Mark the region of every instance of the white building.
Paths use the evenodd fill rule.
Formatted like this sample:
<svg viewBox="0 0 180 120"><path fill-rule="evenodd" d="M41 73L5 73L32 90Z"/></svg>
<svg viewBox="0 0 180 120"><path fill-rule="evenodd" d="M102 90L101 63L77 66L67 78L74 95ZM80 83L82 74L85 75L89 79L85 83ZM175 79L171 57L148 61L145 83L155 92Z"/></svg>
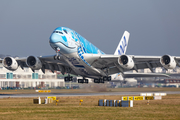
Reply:
<svg viewBox="0 0 180 120"><path fill-rule="evenodd" d="M30 68L24 68L24 70L23 71L20 67L15 71L10 71L3 67L1 63L0 66L0 88L5 87L19 87L23 88L34 87L48 87L52 88L59 87L64 87L65 85L64 79L57 79L57 73L53 73L47 69L45 74L40 70L36 70L34 74ZM10 79L7 79L10 72L11 76ZM36 75L36 78L33 78L33 75Z"/></svg>

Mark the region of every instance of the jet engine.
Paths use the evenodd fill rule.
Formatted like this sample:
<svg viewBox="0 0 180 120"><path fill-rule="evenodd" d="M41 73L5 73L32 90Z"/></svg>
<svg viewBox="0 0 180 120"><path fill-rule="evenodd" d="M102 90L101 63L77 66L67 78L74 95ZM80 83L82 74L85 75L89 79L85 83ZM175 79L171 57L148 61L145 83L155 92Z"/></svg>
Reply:
<svg viewBox="0 0 180 120"><path fill-rule="evenodd" d="M134 62L131 57L130 57L126 55L122 55L118 58L118 62L121 67L127 69L132 69L134 66Z"/></svg>
<svg viewBox="0 0 180 120"><path fill-rule="evenodd" d="M29 56L26 61L27 66L33 69L34 70L38 70L42 68L42 64L40 60L39 59L39 58L33 56Z"/></svg>
<svg viewBox="0 0 180 120"><path fill-rule="evenodd" d="M169 69L174 69L176 66L176 62L174 58L169 55L165 55L160 58L160 62L164 68Z"/></svg>
<svg viewBox="0 0 180 120"><path fill-rule="evenodd" d="M12 57L5 57L2 62L3 66L7 69L13 71L17 70L18 66L18 64L16 60Z"/></svg>

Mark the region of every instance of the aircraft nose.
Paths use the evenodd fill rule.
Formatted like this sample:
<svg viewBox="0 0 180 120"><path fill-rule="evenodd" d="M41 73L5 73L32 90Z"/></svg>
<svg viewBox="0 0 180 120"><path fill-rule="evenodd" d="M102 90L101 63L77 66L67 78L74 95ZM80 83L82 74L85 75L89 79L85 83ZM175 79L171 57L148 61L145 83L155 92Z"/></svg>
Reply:
<svg viewBox="0 0 180 120"><path fill-rule="evenodd" d="M56 34L53 33L50 37L50 41L49 42L51 43L55 43L60 42L60 37Z"/></svg>

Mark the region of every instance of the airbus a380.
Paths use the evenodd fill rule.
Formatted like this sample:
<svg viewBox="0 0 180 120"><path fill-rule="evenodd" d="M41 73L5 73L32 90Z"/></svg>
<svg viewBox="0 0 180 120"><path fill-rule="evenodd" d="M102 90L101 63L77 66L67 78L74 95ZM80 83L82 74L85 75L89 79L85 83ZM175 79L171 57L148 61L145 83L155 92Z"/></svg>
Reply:
<svg viewBox="0 0 180 120"><path fill-rule="evenodd" d="M56 51L56 55L46 56L42 56L38 57L34 56L30 56L22 58L7 57L0 61L3 65L3 66L9 70L14 71L20 66L23 70L24 67L31 67L32 71L41 69L45 74L45 69L51 70L52 72L57 71L61 71L62 74L68 73L68 76L63 79L66 81L72 81L72 76L69 74L79 75L83 77L83 79L78 79L78 83L88 83L88 78L93 78L95 83L104 83L104 81L111 81L111 74L121 73L123 77L127 78L130 77L159 77L163 76L168 77L164 74L150 73L146 74L140 73L125 73L128 71L141 69L148 68L153 72L153 68L159 67L163 67L166 69L173 69L177 66L180 66L179 61L180 61L180 57L167 55L159 56L143 56L127 55L125 54L127 49L130 33L125 31L117 47L114 54L106 54L84 38L79 34L73 30L66 27L59 27L54 30L49 39L49 43L52 48Z"/></svg>

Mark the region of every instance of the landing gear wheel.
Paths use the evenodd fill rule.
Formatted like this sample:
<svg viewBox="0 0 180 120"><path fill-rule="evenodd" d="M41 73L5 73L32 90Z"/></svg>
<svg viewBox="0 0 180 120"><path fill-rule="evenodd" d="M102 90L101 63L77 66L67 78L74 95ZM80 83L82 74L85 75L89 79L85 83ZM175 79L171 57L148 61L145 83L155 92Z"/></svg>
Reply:
<svg viewBox="0 0 180 120"><path fill-rule="evenodd" d="M78 83L83 83L83 79L78 79Z"/></svg>
<svg viewBox="0 0 180 120"><path fill-rule="evenodd" d="M73 79L72 75L70 78L69 76L69 81L72 81Z"/></svg>
<svg viewBox="0 0 180 120"><path fill-rule="evenodd" d="M54 58L54 60L60 60L60 56L58 55L59 56L55 55Z"/></svg>
<svg viewBox="0 0 180 120"><path fill-rule="evenodd" d="M55 60L57 60L57 56L55 54L54 59Z"/></svg>
<svg viewBox="0 0 180 120"><path fill-rule="evenodd" d="M108 76L107 79L109 81L111 81L111 76Z"/></svg>
<svg viewBox="0 0 180 120"><path fill-rule="evenodd" d="M64 77L64 81L66 82L69 81L68 78L69 77Z"/></svg>
<svg viewBox="0 0 180 120"><path fill-rule="evenodd" d="M88 79L78 79L78 83L87 83L88 85Z"/></svg>
<svg viewBox="0 0 180 120"><path fill-rule="evenodd" d="M100 83L100 79L94 79L94 83Z"/></svg>
<svg viewBox="0 0 180 120"><path fill-rule="evenodd" d="M102 79L100 79L100 83L104 83L104 80Z"/></svg>
<svg viewBox="0 0 180 120"><path fill-rule="evenodd" d="M87 83L88 85L88 79L86 79L85 78L84 83Z"/></svg>
<svg viewBox="0 0 180 120"><path fill-rule="evenodd" d="M94 83L104 83L104 80L100 78L98 79L94 79Z"/></svg>
<svg viewBox="0 0 180 120"><path fill-rule="evenodd" d="M102 78L104 79L102 80L107 81L108 77L106 76Z"/></svg>
<svg viewBox="0 0 180 120"><path fill-rule="evenodd" d="M64 77L64 81L67 82L74 80L73 79L73 77L71 76L66 76L68 77Z"/></svg>
<svg viewBox="0 0 180 120"><path fill-rule="evenodd" d="M60 56L57 56L57 60L60 60Z"/></svg>
<svg viewBox="0 0 180 120"><path fill-rule="evenodd" d="M103 79L105 81L111 81L111 76L104 76Z"/></svg>

